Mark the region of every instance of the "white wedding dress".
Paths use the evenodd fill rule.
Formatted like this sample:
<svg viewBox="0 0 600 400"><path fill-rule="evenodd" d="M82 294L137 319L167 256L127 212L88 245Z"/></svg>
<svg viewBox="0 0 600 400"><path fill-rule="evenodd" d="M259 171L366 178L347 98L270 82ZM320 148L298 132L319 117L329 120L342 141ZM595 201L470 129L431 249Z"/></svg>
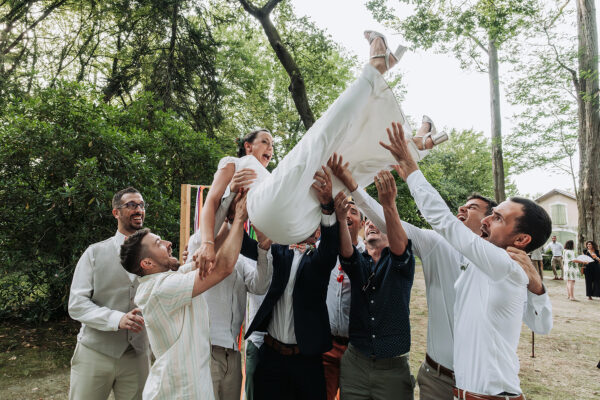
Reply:
<svg viewBox="0 0 600 400"><path fill-rule="evenodd" d="M255 227L276 243L291 244L299 242L311 236L321 222L321 208L312 187L314 173L323 166L334 152L343 156L344 162L350 162L349 168L360 187L369 185L378 171L385 169L390 170L395 161L390 152L380 146L379 141L389 142L386 131L393 122L401 122L408 136L413 132L391 89L377 70L367 63L358 79L348 88L340 96L325 113L306 133L299 143L288 153L270 175L254 156L246 156L239 159L228 157L219 162L220 169L231 162L235 163L236 169L251 168L257 171L258 177L248 192L247 205L249 217ZM333 196L345 188L340 181L333 177ZM413 145L413 157L417 160L422 157Z"/></svg>

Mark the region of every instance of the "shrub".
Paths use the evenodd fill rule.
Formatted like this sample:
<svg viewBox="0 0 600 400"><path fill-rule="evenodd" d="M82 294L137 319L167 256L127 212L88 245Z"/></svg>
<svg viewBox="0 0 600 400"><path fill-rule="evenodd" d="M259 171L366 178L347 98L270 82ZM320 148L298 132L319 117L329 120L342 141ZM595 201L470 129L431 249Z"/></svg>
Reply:
<svg viewBox="0 0 600 400"><path fill-rule="evenodd" d="M104 104L93 92L75 84L62 84L59 88L43 90L33 97L11 101L0 117L0 259L0 318L15 317L41 321L65 314L72 274L79 258L88 245L114 235L117 224L111 214L111 199L115 191L130 185L139 189L148 205L145 225L176 244L179 233L180 183L209 183L222 152L215 142L202 133L193 131L188 124L171 112L163 111L149 93L125 108Z"/></svg>

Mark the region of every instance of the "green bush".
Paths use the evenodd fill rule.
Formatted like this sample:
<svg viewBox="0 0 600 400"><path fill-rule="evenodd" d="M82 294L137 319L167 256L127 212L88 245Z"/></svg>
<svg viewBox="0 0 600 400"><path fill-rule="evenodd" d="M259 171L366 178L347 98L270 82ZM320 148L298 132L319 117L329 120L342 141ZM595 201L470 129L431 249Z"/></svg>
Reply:
<svg viewBox="0 0 600 400"><path fill-rule="evenodd" d="M160 111L161 107L149 93L125 108L104 104L92 91L74 84L62 84L59 88L43 90L34 97L10 101L0 117L0 259L0 318L13 317L40 321L64 315L73 271L79 258L88 245L113 235L116 230L116 222L111 214L111 199L115 191L130 185L140 190L147 204L146 226L176 243L179 235L180 183L211 183L213 172L222 152L214 141L207 139L205 134L193 131L187 123L171 112Z"/></svg>

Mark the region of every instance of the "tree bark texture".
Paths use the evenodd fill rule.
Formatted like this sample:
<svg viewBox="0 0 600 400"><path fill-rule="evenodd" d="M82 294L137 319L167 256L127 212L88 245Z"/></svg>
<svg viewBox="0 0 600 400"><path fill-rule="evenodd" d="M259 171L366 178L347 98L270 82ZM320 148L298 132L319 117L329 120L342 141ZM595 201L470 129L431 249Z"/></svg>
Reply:
<svg viewBox="0 0 600 400"><path fill-rule="evenodd" d="M314 124L315 118L309 103L304 80L300 70L294 59L282 42L280 35L270 19L270 14L273 9L282 0L270 0L260 9L254 6L246 0L239 0L244 9L253 16L260 22L272 48L290 78L289 90L297 110L304 125L307 130Z"/></svg>
<svg viewBox="0 0 600 400"><path fill-rule="evenodd" d="M491 125L492 149L492 166L494 182L495 200L499 203L505 200L506 196L502 148L502 137L501 124L500 101L499 78L499 65L498 61L497 48L494 40L489 40L488 45L488 73L490 89Z"/></svg>
<svg viewBox="0 0 600 400"><path fill-rule="evenodd" d="M600 239L600 208L598 201L600 194L600 120L598 96L599 92L598 73L598 42L595 0L577 0L578 48L579 77L576 86L579 96L578 101L579 135L578 141L580 154L578 207L579 211L578 226L578 239L580 250L588 239L598 243Z"/></svg>

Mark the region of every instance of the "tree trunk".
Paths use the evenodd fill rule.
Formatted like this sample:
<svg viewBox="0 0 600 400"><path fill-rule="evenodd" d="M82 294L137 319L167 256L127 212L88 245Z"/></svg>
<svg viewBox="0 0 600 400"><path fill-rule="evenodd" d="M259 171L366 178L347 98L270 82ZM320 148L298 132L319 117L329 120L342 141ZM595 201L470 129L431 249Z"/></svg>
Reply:
<svg viewBox="0 0 600 400"><path fill-rule="evenodd" d="M600 206L594 203L594 196L598 197L600 193L600 137L600 121L598 95L599 88L598 79L598 48L595 0L577 0L577 14L579 54L578 59L579 69L578 90L579 96L578 101L579 135L578 139L580 158L578 209L579 213L578 224L578 240L580 250L586 240L600 241Z"/></svg>
<svg viewBox="0 0 600 400"><path fill-rule="evenodd" d="M239 0L245 10L252 15L261 23L268 40L280 62L286 71L290 79L289 89L296 108L304 125L307 130L314 124L315 118L309 103L304 80L298 66L292 56L284 45L276 28L270 19L270 11L282 0L270 0L260 9L252 5L246 0Z"/></svg>
<svg viewBox="0 0 600 400"><path fill-rule="evenodd" d="M495 200L499 203L505 200L506 196L505 191L505 185L503 161L502 146L501 116L500 109L499 71L497 49L494 40L488 40L488 57L489 69L488 73L490 89L491 125L492 147L492 166L494 182Z"/></svg>

